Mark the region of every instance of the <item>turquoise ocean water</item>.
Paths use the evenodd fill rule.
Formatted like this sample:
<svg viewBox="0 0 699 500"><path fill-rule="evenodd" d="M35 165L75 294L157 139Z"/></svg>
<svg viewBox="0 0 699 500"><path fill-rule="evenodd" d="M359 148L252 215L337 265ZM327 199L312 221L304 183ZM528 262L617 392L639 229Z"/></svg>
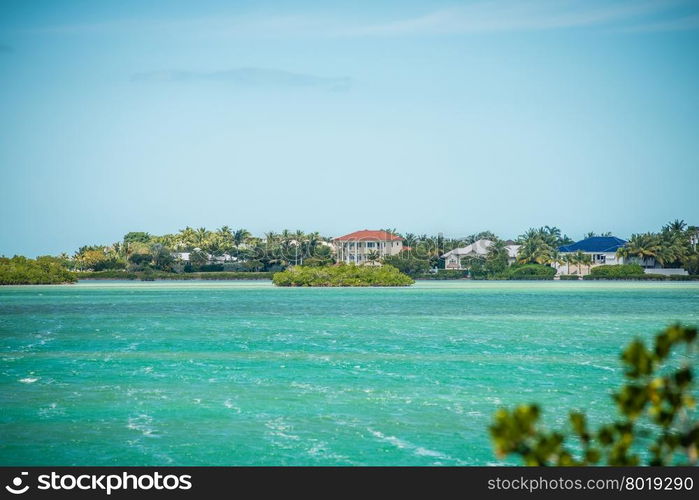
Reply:
<svg viewBox="0 0 699 500"><path fill-rule="evenodd" d="M607 393L622 380L618 357L621 347L635 336L649 337L671 321L699 324L699 283L487 282L453 282L419 282L414 287L395 289L279 289L266 282L135 282L85 283L69 286L0 287L0 465L478 465L499 463L492 454L487 427L497 407L525 402L541 402L550 425L559 425L558 409L586 409L594 424L608 418L613 407Z"/></svg>

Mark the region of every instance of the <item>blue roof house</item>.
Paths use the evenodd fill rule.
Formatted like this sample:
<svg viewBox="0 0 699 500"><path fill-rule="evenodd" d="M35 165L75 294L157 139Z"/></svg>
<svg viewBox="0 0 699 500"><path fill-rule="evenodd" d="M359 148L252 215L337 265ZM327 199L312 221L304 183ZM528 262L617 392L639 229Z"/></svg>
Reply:
<svg viewBox="0 0 699 500"><path fill-rule="evenodd" d="M557 263L556 266L558 274L576 274L581 275L588 274L592 267L600 265L608 265L623 264L623 258L616 256L616 251L627 243L625 240L611 236L596 236L587 238L572 244L559 247L559 253L563 255L575 253L580 251L591 256L592 262L590 266L577 265L564 263Z"/></svg>

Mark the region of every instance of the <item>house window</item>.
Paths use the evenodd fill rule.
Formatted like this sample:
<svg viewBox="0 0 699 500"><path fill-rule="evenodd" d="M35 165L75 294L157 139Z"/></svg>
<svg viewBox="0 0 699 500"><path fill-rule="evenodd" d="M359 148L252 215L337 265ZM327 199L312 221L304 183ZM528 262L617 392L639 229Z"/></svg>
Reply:
<svg viewBox="0 0 699 500"><path fill-rule="evenodd" d="M367 247L369 248L373 248L375 247L375 243L373 242L367 242Z"/></svg>

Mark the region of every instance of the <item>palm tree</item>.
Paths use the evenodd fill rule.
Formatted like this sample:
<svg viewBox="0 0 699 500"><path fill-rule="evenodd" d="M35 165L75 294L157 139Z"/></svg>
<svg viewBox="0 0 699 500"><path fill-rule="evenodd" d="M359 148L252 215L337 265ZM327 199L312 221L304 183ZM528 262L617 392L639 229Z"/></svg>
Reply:
<svg viewBox="0 0 699 500"><path fill-rule="evenodd" d="M404 245L411 247L415 246L415 245L417 241L417 237L415 234L411 233L406 233L404 237Z"/></svg>
<svg viewBox="0 0 699 500"><path fill-rule="evenodd" d="M593 262L592 257L590 254L583 254L582 258L581 259L581 264L585 265L587 267L588 275L589 273L590 275L592 262Z"/></svg>
<svg viewBox="0 0 699 500"><path fill-rule="evenodd" d="M211 236L211 232L204 227L200 227L195 231L194 236L194 242L198 247L203 248L206 244L208 240Z"/></svg>
<svg viewBox="0 0 699 500"><path fill-rule="evenodd" d="M542 235L549 245L557 248L560 244L561 238L561 230L554 226L552 227L547 225L539 230Z"/></svg>
<svg viewBox="0 0 699 500"><path fill-rule="evenodd" d="M567 253L562 255L561 259L561 263L565 264L566 266L566 273L564 274L570 274L570 265L575 263L575 258L573 254Z"/></svg>
<svg viewBox="0 0 699 500"><path fill-rule="evenodd" d="M591 263L591 255L587 254L580 250L578 250L571 256L573 261L576 265L577 273L582 276L583 274L583 270L582 266Z"/></svg>
<svg viewBox="0 0 699 500"><path fill-rule="evenodd" d="M238 247L247 241L252 235L248 230L242 228L235 231L233 235L233 240L236 247Z"/></svg>
<svg viewBox="0 0 699 500"><path fill-rule="evenodd" d="M662 264L666 255L663 255L662 243L658 234L650 233L633 234L626 245L617 250L617 256L625 259L637 257L642 263L648 259L653 259Z"/></svg>
<svg viewBox="0 0 699 500"><path fill-rule="evenodd" d="M682 232L688 227L684 220L675 219L675 220L668 223L667 225L663 226L663 231L678 232Z"/></svg>
<svg viewBox="0 0 699 500"><path fill-rule="evenodd" d="M216 243L220 246L223 253L228 253L233 249L234 245L233 234L232 230L229 226L225 225L220 228L214 234L215 239L219 241Z"/></svg>
<svg viewBox="0 0 699 500"><path fill-rule="evenodd" d="M518 255L518 263L528 263L549 264L555 259L556 250L545 238L544 231L530 228L527 232L519 236L518 240L521 245Z"/></svg>
<svg viewBox="0 0 699 500"><path fill-rule="evenodd" d="M378 261L380 257L379 253L375 250L373 250L367 253L367 260L373 265Z"/></svg>
<svg viewBox="0 0 699 500"><path fill-rule="evenodd" d="M180 230L176 238L178 246L186 249L190 249L195 246L196 234L195 230L188 226L185 228Z"/></svg>

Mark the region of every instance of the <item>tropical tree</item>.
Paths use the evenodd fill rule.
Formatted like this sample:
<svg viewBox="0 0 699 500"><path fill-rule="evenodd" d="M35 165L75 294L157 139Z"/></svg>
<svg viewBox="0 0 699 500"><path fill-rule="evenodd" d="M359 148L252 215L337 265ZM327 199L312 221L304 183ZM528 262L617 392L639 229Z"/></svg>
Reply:
<svg viewBox="0 0 699 500"><path fill-rule="evenodd" d="M235 231L233 235L233 241L236 247L237 248L246 242L252 235L248 230L242 228Z"/></svg>
<svg viewBox="0 0 699 500"><path fill-rule="evenodd" d="M150 246L150 254L152 258L152 263L155 268L161 270L170 270L172 265L174 261L172 254L168 248L161 244L157 243Z"/></svg>
<svg viewBox="0 0 699 500"><path fill-rule="evenodd" d="M367 253L367 259L373 266L380 259L380 255L378 251L374 250L373 250Z"/></svg>
<svg viewBox="0 0 699 500"><path fill-rule="evenodd" d="M654 259L662 264L664 259L661 237L654 233L649 232L640 234L633 234L626 244L617 250L616 255L626 260L635 258L643 262L649 259Z"/></svg>
<svg viewBox="0 0 699 500"><path fill-rule="evenodd" d="M556 254L556 248L554 244L555 235L552 235L543 228L539 229L530 228L527 232L519 236L518 241L521 246L519 250L517 259L519 263L528 263L549 264L554 261Z"/></svg>

